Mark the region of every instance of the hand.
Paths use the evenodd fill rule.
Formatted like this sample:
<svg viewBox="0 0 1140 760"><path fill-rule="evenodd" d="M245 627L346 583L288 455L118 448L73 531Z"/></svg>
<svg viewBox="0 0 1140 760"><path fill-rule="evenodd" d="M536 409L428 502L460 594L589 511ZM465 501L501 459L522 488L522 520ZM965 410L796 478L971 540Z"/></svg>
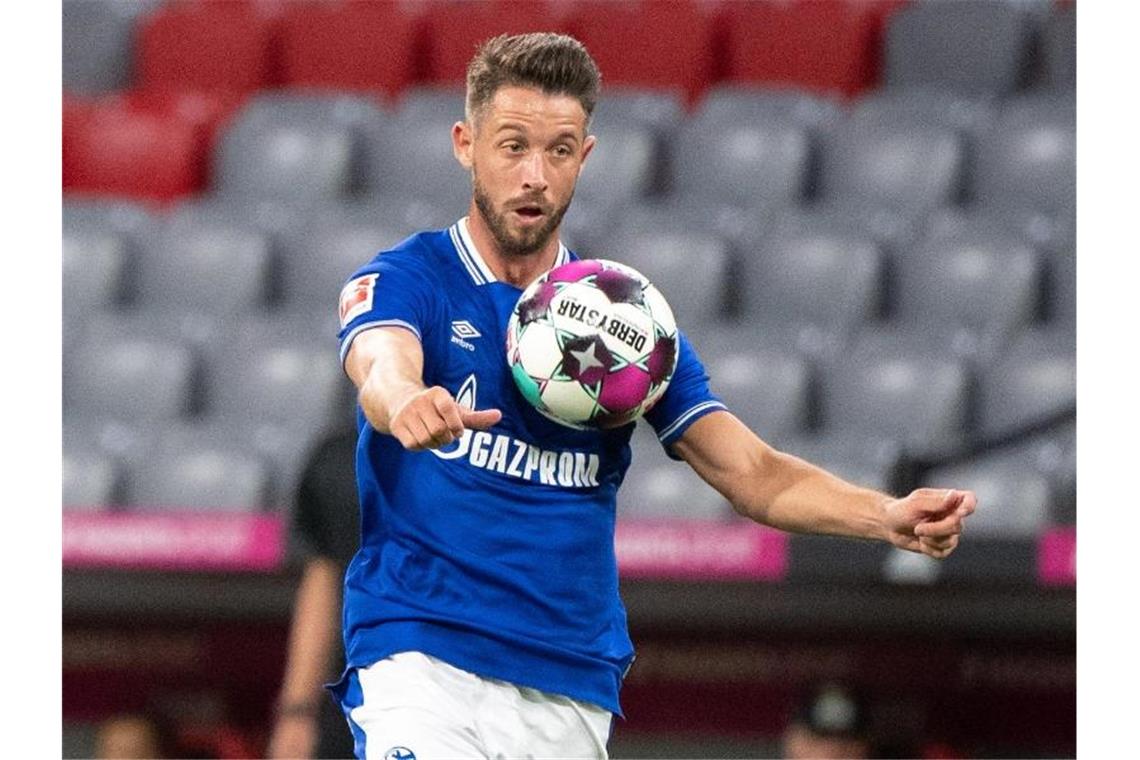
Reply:
<svg viewBox="0 0 1140 760"><path fill-rule="evenodd" d="M885 506L889 539L895 546L940 559L947 557L956 548L966 517L974 512L977 500L974 492L961 490L921 488L902 498L890 500Z"/></svg>
<svg viewBox="0 0 1140 760"><path fill-rule="evenodd" d="M318 733L316 715L296 714L294 715L282 715L277 720L265 756L273 760L291 758L311 758L315 751Z"/></svg>
<svg viewBox="0 0 1140 760"><path fill-rule="evenodd" d="M389 419L389 430L407 450L418 451L442 447L454 441L467 429L486 430L501 420L503 414L497 409L475 411L457 403L446 389L436 386L415 392L401 401Z"/></svg>

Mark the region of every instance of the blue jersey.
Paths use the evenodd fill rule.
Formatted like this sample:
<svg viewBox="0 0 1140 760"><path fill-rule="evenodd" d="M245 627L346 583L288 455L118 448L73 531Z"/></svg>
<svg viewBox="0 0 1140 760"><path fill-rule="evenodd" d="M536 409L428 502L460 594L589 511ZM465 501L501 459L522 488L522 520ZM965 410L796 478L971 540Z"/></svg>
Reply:
<svg viewBox="0 0 1140 760"><path fill-rule="evenodd" d="M629 465L632 424L609 431L582 431L559 425L537 412L517 390L506 360L505 339L508 320L522 289L497 280L476 249L463 219L447 230L415 234L357 271L341 294L341 362L357 334L377 326L399 326L416 334L424 350L423 383L444 388L472 409L500 408L503 419L488 431L466 431L461 439L439 450L410 452L391 436L375 431L360 412L356 468L361 507L362 545L346 572L344 605L345 647L349 667L365 667L400 651L420 651L476 674L590 702L619 714L618 689L634 655L619 591L614 542L616 492ZM724 406L709 391L705 371L687 341L682 336L677 369L666 393L646 417L668 447L694 420ZM576 258L561 246L556 265Z"/></svg>

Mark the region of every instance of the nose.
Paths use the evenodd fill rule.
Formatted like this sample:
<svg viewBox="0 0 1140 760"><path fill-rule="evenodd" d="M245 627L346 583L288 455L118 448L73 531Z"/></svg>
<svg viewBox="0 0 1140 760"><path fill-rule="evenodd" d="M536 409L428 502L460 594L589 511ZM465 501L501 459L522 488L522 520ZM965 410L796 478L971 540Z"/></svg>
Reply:
<svg viewBox="0 0 1140 760"><path fill-rule="evenodd" d="M534 152L522 162L522 181L524 190L532 192L545 192L548 186L545 176L545 169L544 158L541 152Z"/></svg>

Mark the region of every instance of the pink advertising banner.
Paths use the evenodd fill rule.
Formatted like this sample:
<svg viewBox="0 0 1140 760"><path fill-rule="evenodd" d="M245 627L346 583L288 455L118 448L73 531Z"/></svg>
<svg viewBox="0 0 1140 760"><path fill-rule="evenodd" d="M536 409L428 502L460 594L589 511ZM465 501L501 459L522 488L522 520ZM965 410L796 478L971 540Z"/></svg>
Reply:
<svg viewBox="0 0 1140 760"><path fill-rule="evenodd" d="M1076 526L1060 526L1048 530L1040 536L1038 544L1038 579L1043 585L1056 586L1076 586Z"/></svg>
<svg viewBox="0 0 1140 760"><path fill-rule="evenodd" d="M278 516L269 515L180 513L158 514L103 514L65 513L63 521L63 563L65 568L100 567L170 570L223 570L270 571L278 568L284 553L284 521Z"/></svg>
<svg viewBox="0 0 1140 760"><path fill-rule="evenodd" d="M747 579L777 581L784 578L787 568L787 534L748 523L730 524L677 521L622 521L617 524L615 543L620 573L624 578L693 579Z"/></svg>

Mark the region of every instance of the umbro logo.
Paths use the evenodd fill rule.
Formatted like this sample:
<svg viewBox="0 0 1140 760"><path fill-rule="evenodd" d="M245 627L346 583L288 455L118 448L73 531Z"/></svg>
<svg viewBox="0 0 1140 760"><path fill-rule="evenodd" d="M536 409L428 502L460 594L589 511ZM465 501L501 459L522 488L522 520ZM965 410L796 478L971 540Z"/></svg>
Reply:
<svg viewBox="0 0 1140 760"><path fill-rule="evenodd" d="M468 340L481 337L481 333L467 320L456 320L451 322L452 337L451 335L451 342L468 351L474 352L475 348Z"/></svg>

